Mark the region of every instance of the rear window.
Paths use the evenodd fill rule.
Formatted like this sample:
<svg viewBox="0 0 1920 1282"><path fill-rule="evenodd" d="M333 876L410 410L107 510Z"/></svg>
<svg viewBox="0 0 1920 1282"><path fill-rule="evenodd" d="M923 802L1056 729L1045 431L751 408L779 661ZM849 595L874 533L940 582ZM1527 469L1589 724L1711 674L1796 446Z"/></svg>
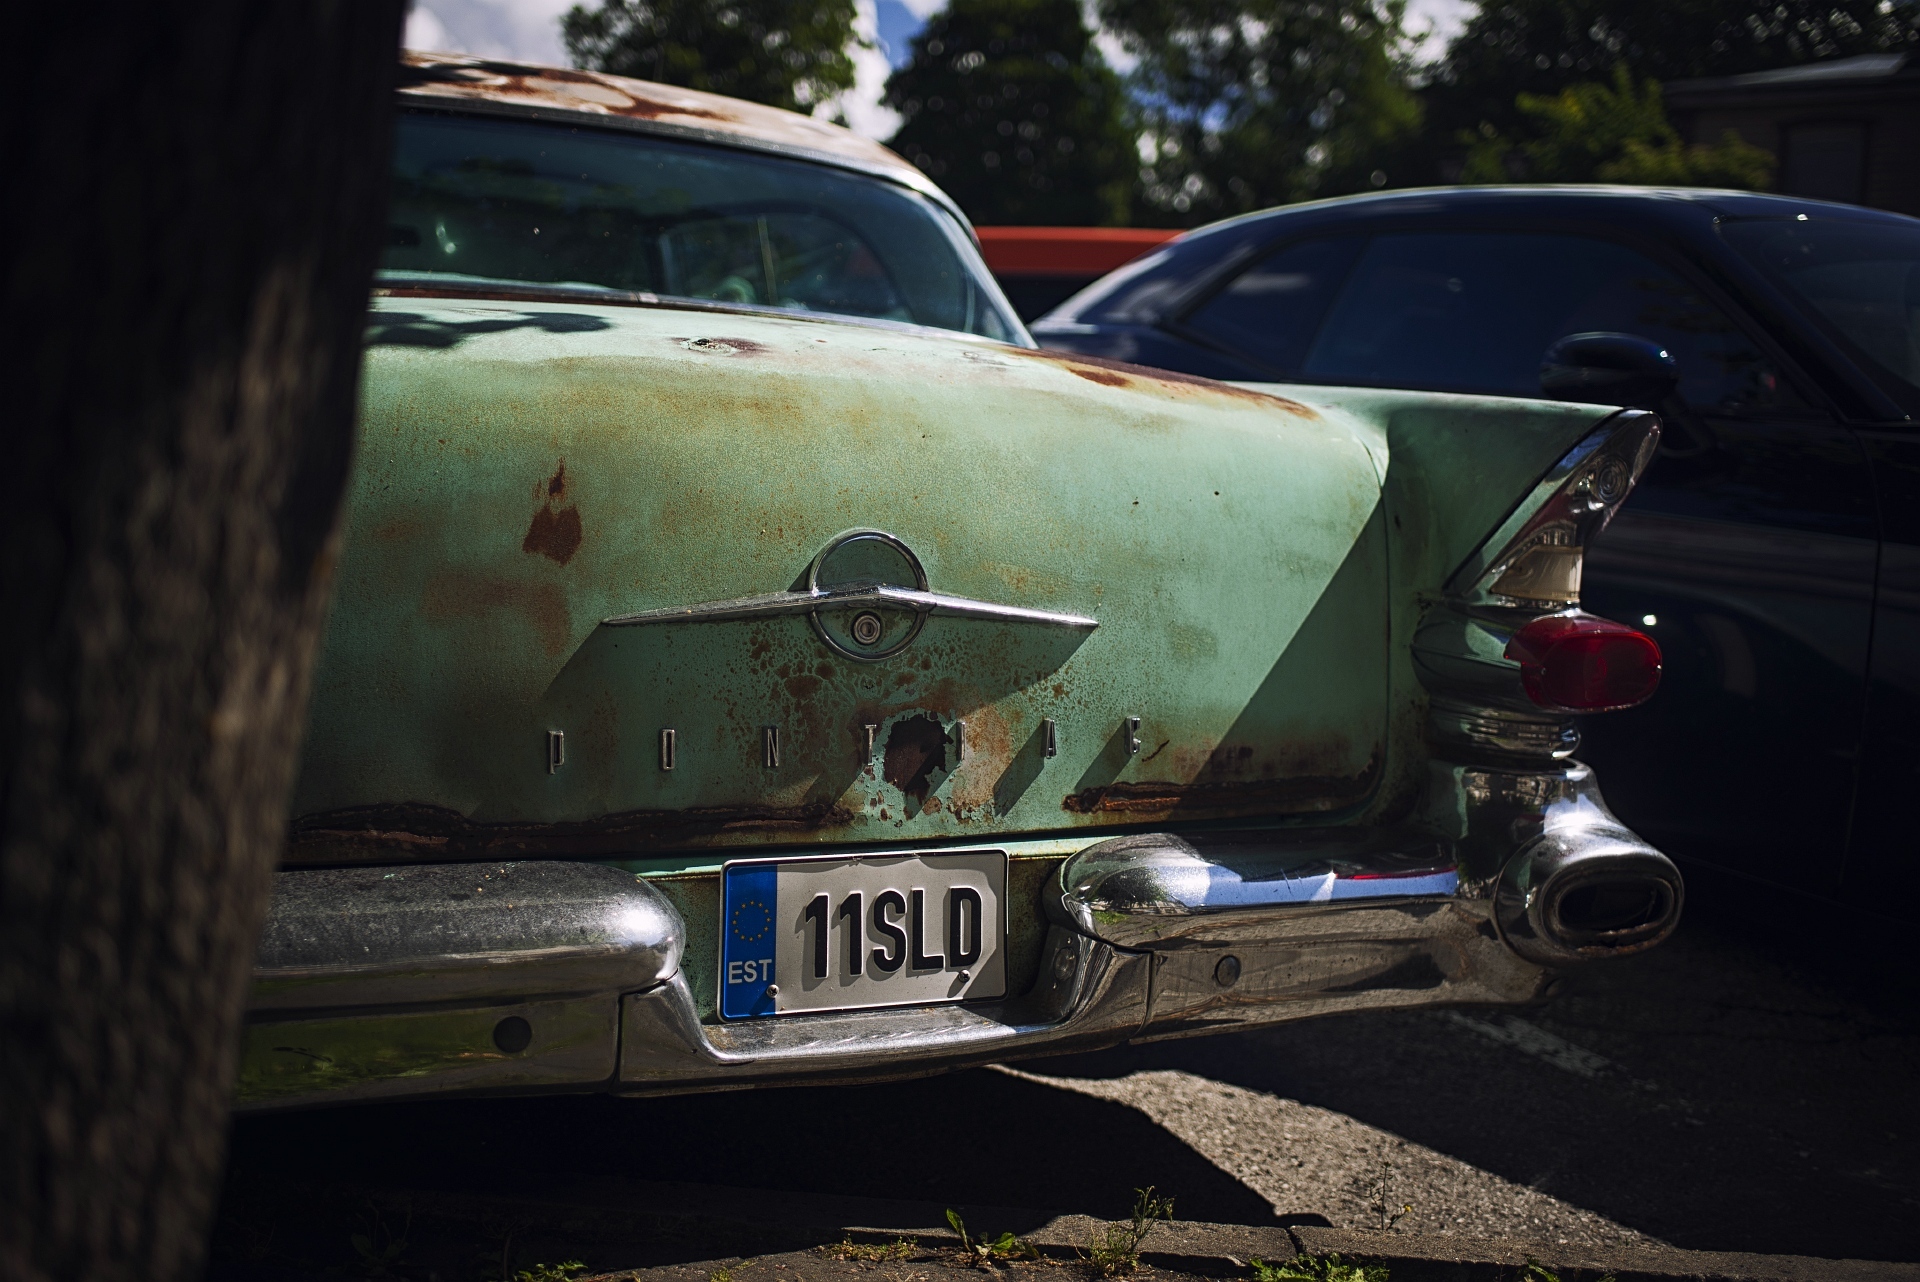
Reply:
<svg viewBox="0 0 1920 1282"><path fill-rule="evenodd" d="M1277 371L1290 372L1300 369L1324 313L1365 241L1361 237L1309 240L1282 249L1255 263L1182 321L1183 327L1232 351L1246 355Z"/></svg>
<svg viewBox="0 0 1920 1282"><path fill-rule="evenodd" d="M1837 331L1869 365L1899 381L1909 393L1920 390L1920 227L1815 218L1728 221L1720 229L1726 241Z"/></svg>
<svg viewBox="0 0 1920 1282"><path fill-rule="evenodd" d="M1671 272L1633 249L1585 236L1484 232L1378 234L1356 261L1301 367L1302 375L1317 382L1349 382L1519 396L1540 396L1540 360L1550 345L1569 334L1597 331L1627 332L1659 342L1673 353L1681 372L1680 395L1695 408L1726 411L1801 404L1768 361L1732 319Z"/></svg>
<svg viewBox="0 0 1920 1282"><path fill-rule="evenodd" d="M892 184L818 164L642 135L491 118L408 112L397 124L391 221L381 274L389 283L427 280L555 285L911 323L1020 342L1027 341L960 225L930 200Z"/></svg>

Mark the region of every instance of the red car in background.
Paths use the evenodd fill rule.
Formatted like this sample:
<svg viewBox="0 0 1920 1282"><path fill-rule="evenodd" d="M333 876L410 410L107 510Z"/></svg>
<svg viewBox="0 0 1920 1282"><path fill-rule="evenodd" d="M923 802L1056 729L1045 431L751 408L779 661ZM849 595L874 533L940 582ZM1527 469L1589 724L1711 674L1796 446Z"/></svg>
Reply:
<svg viewBox="0 0 1920 1282"><path fill-rule="evenodd" d="M976 228L984 260L1023 322L1045 313L1097 279L1181 234L1176 229L1000 226Z"/></svg>

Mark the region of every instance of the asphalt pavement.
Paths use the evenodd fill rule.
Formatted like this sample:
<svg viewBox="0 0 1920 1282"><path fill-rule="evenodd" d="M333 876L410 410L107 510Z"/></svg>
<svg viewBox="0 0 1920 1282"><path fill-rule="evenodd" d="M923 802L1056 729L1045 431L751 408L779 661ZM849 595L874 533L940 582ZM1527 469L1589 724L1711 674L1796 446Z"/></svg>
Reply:
<svg viewBox="0 0 1920 1282"><path fill-rule="evenodd" d="M1602 1246L1654 1241L1694 1249L1920 1261L1920 1024L1897 976L1867 985L1721 925L1696 919L1655 952L1570 973L1554 1000L1541 1007L1364 1014L883 1085L765 1090L650 1100L586 1097L396 1104L244 1118L237 1121L221 1241L254 1241L301 1217L318 1197L343 1207L382 1191L413 1190L551 1200L617 1191L623 1182L682 1180L741 1188L983 1205L1119 1219L1147 1184L1172 1197L1181 1220L1463 1234Z"/></svg>

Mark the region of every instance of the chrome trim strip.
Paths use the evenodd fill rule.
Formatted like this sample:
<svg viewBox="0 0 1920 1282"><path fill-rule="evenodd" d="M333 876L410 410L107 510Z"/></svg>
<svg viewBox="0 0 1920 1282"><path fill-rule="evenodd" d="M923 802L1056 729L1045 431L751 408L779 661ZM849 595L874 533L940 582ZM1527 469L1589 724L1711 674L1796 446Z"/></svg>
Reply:
<svg viewBox="0 0 1920 1282"><path fill-rule="evenodd" d="M603 619L604 626L619 627L677 622L706 623L875 608L909 610L923 615L970 618L1087 630L1100 626L1094 618L1059 612L1031 609L885 584L852 584L811 591L788 591L637 612Z"/></svg>

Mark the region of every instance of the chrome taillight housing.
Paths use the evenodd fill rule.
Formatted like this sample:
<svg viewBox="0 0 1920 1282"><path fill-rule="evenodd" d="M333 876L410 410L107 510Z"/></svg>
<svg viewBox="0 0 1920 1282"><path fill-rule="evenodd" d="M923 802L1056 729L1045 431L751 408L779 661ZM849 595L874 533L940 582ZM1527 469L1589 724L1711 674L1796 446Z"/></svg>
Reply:
<svg viewBox="0 0 1920 1282"><path fill-rule="evenodd" d="M1457 572L1448 586L1448 596L1465 604L1536 610L1557 610L1578 606L1584 549L1605 527L1633 487L1658 446L1659 417L1644 411L1627 411L1617 415L1564 456L1500 528Z"/></svg>
<svg viewBox="0 0 1920 1282"><path fill-rule="evenodd" d="M1622 505L1657 448L1661 424L1653 413L1629 410L1612 415L1568 452L1449 579L1443 600L1431 604L1412 643L1416 669L1431 694L1428 738L1454 759L1504 762L1562 760L1578 749L1579 734L1571 715L1630 708L1654 694L1663 662L1657 644L1642 632L1579 611L1584 551Z"/></svg>

